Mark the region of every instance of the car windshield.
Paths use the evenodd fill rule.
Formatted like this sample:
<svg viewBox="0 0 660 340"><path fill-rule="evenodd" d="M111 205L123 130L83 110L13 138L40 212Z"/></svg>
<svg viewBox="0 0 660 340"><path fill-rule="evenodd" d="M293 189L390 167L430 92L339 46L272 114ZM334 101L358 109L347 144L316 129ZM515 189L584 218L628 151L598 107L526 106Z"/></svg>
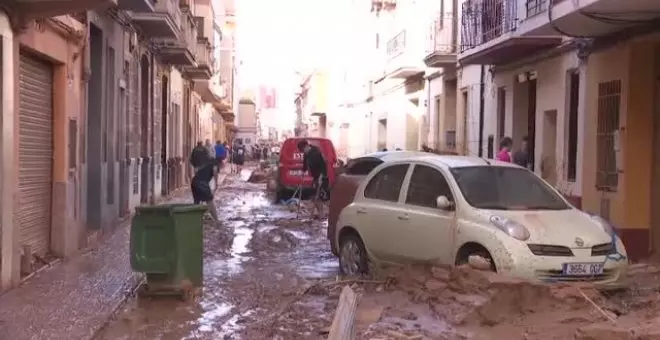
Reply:
<svg viewBox="0 0 660 340"><path fill-rule="evenodd" d="M563 210L571 208L557 193L535 175L526 169L512 167L492 166L467 167L453 168L451 172L468 204L476 208L482 209L505 210Z"/></svg>

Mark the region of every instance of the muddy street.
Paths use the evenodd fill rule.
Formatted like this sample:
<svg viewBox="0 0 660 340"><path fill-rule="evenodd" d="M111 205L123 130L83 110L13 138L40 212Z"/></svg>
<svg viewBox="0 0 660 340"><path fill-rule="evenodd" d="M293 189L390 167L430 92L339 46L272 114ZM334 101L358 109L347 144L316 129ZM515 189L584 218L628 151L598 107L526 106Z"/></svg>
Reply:
<svg viewBox="0 0 660 340"><path fill-rule="evenodd" d="M133 297L113 318L96 339L248 339L325 339L332 321L341 289L348 284L361 295L356 318L358 339L592 339L604 340L625 339L660 339L657 320L660 309L655 307L660 284L656 278L659 271L655 267L643 265L633 267L634 289L605 294L585 285L543 285L504 277L466 267L452 269L435 267L374 269L375 277L354 279L340 277L336 258L329 252L325 222L308 219L303 208L301 216L296 218L296 208L272 204L263 184L246 183L246 176L228 177L217 199L222 225L205 225L205 283L201 296L190 302L164 298L152 299Z"/></svg>

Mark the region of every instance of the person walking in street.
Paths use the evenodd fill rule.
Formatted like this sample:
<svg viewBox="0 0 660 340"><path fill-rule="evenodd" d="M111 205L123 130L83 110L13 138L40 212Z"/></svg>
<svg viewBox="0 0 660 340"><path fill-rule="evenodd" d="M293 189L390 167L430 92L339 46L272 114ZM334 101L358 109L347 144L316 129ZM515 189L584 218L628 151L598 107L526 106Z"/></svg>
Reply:
<svg viewBox="0 0 660 340"><path fill-rule="evenodd" d="M220 171L224 166L224 162L226 158L227 154L225 144L221 143L219 139L216 143L215 148L216 173L215 174L215 191L217 191L219 187L219 175Z"/></svg>
<svg viewBox="0 0 660 340"><path fill-rule="evenodd" d="M529 138L525 135L522 140L522 144L520 149L513 154L513 163L531 170L531 166L532 162L531 162L529 150Z"/></svg>
<svg viewBox="0 0 660 340"><path fill-rule="evenodd" d="M209 158L206 163L197 168L191 182L191 191L193 198L194 204L206 204L208 208L208 211L215 222L219 221L217 214L216 207L214 203L214 194L209 184L216 174L216 163Z"/></svg>
<svg viewBox="0 0 660 340"><path fill-rule="evenodd" d="M322 153L318 147L312 145L306 140L301 140L297 145L298 150L304 154L303 159L303 173L308 171L313 179L313 185L315 194L313 198L313 205L312 216L316 218L322 218L324 212L323 203L329 200L329 194L330 190L329 185L329 181L327 171L327 165Z"/></svg>
<svg viewBox="0 0 660 340"><path fill-rule="evenodd" d="M235 170L237 174L241 174L242 168L245 162L246 152L245 146L243 145L242 141L239 140L235 146L234 145L232 156L232 162L235 166Z"/></svg>
<svg viewBox="0 0 660 340"><path fill-rule="evenodd" d="M509 137L504 137L501 141L499 150L496 156L496 160L506 162L511 162L511 156L510 154L512 146L513 143L511 138Z"/></svg>
<svg viewBox="0 0 660 340"><path fill-rule="evenodd" d="M207 150L204 146L200 140L191 152L190 160L190 164L194 170L190 173L194 174L197 170L199 168L209 162L210 158Z"/></svg>

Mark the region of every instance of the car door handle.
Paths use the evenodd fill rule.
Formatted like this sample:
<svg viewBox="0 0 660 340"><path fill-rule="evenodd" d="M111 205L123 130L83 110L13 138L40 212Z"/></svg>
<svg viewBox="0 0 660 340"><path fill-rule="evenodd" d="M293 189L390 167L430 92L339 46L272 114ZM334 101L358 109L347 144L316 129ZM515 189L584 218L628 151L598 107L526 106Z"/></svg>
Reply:
<svg viewBox="0 0 660 340"><path fill-rule="evenodd" d="M407 214L402 214L404 215L399 215L397 218L400 220L409 220L409 215Z"/></svg>
<svg viewBox="0 0 660 340"><path fill-rule="evenodd" d="M357 208L357 213L360 214L366 214L367 212L367 210L363 208L359 208L358 210Z"/></svg>

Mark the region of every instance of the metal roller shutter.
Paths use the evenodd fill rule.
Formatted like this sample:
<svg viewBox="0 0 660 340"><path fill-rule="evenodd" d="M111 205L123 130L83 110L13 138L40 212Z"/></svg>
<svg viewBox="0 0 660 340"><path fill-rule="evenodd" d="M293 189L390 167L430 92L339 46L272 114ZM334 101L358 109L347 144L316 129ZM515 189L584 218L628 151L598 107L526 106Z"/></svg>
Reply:
<svg viewBox="0 0 660 340"><path fill-rule="evenodd" d="M53 82L53 71L51 65L27 55L20 55L20 73L19 102L20 106L19 119L19 198L17 219L20 226L20 237L21 245L29 245L32 251L43 256L50 251L50 244L52 189L53 133L53 110L52 106Z"/></svg>

